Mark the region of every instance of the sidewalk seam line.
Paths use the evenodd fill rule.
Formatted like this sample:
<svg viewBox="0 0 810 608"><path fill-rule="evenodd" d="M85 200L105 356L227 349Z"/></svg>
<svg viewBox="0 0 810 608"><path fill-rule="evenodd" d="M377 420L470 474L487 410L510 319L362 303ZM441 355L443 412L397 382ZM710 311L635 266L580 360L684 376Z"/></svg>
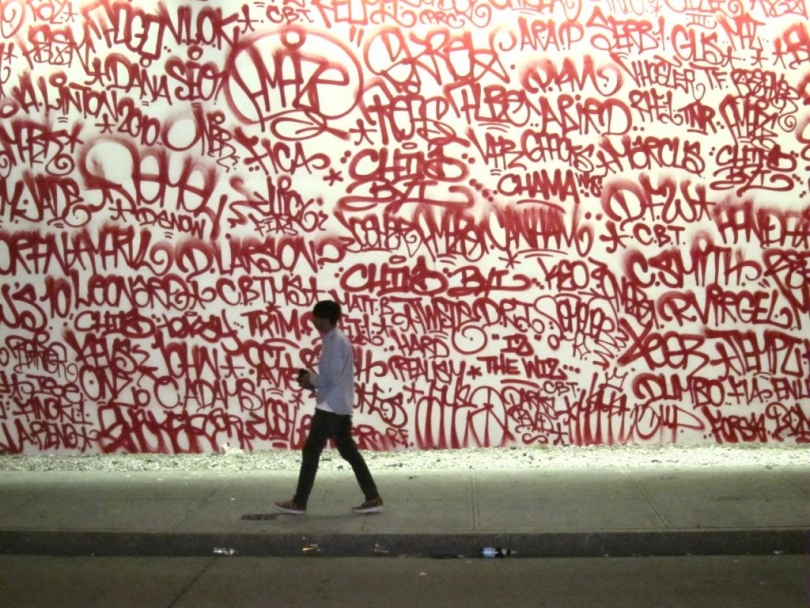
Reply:
<svg viewBox="0 0 810 608"><path fill-rule="evenodd" d="M472 529L476 532L480 531L480 525L478 507L479 509L476 473L474 470L471 475L468 475L469 492L471 497L472 517Z"/></svg>
<svg viewBox="0 0 810 608"><path fill-rule="evenodd" d="M638 481L624 466L620 469L625 476L629 478L644 501L654 514L664 528L671 531L673 528L667 521L665 517L660 513L655 504Z"/></svg>

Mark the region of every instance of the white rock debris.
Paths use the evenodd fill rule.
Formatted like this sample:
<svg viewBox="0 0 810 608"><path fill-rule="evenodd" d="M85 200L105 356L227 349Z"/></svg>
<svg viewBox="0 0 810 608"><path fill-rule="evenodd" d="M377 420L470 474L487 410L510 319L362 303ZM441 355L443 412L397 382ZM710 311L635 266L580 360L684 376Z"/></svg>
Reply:
<svg viewBox="0 0 810 608"><path fill-rule="evenodd" d="M411 470L456 469L599 468L626 467L765 467L810 466L810 444L739 444L735 445L673 445L645 446L633 445L578 447L525 447L381 452L363 451L371 470L400 469ZM0 471L192 471L215 470L224 472L257 470L278 471L296 471L300 464L300 452L295 450L278 450L258 451L230 446L218 453L200 454L156 454L54 455L0 455ZM348 467L335 450L325 450L321 459L321 470L338 470Z"/></svg>

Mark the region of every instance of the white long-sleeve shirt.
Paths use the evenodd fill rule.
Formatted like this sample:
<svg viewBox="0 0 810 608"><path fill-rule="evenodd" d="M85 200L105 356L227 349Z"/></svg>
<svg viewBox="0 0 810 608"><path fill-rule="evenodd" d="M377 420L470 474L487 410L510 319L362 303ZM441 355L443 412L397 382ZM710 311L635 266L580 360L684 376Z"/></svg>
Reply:
<svg viewBox="0 0 810 608"><path fill-rule="evenodd" d="M351 415L354 399L354 367L352 346L348 338L337 326L322 337L322 351L318 366L318 374L311 374L310 381L316 390L317 408L326 410L341 415Z"/></svg>

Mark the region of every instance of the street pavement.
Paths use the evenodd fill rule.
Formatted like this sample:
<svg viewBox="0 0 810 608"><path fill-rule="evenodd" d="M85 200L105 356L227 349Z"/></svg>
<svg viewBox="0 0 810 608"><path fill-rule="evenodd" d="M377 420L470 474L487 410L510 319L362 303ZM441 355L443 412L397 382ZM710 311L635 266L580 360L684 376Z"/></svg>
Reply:
<svg viewBox="0 0 810 608"><path fill-rule="evenodd" d="M810 564L805 556L727 556L509 559L347 558L155 557L61 557L34 555L0 555L0 606L7 608L351 608L363 607L402 608L490 608L497 606L520 608L807 608L809 599L807 583Z"/></svg>
<svg viewBox="0 0 810 608"><path fill-rule="evenodd" d="M305 516L285 515L273 509L273 502L292 498L298 472L241 471L93 472L84 471L0 472L0 553L19 555L197 557L219 554L252 557L337 556L477 557L481 546L506 547L528 558L730 555L804 555L810 551L810 467L667 466L595 468L460 470L373 470L386 510L378 514L354 515L350 509L364 500L350 470L320 471Z"/></svg>

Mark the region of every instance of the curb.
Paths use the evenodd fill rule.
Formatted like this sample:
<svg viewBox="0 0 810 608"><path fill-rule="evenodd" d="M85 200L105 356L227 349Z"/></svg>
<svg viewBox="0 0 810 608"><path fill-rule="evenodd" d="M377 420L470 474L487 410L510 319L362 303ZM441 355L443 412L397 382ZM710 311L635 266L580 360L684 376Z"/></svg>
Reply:
<svg viewBox="0 0 810 608"><path fill-rule="evenodd" d="M810 555L810 529L740 529L734 530L708 530L633 532L500 534L327 534L305 535L300 534L154 533L79 531L0 531L0 554L75 556L170 557L202 557L215 555L215 548L225 549L224 553L248 557L288 557L311 556L336 557L391 557L478 558L478 548L485 546L502 546L517 551L518 557L536 558L583 557L633 557L723 555Z"/></svg>

